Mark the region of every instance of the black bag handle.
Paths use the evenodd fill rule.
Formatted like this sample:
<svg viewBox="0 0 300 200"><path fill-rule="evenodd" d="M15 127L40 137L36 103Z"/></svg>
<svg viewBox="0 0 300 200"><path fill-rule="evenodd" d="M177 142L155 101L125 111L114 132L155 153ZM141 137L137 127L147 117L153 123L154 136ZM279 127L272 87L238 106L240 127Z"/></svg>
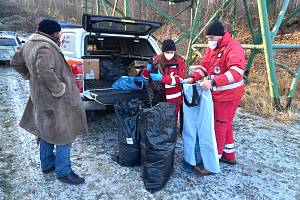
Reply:
<svg viewBox="0 0 300 200"><path fill-rule="evenodd" d="M196 86L196 84L195 84L191 87L193 87L193 92L192 101L190 104L189 102L186 98L185 94L183 95L184 97L184 101L187 106L190 107L198 106L200 103L201 99L198 93Z"/></svg>

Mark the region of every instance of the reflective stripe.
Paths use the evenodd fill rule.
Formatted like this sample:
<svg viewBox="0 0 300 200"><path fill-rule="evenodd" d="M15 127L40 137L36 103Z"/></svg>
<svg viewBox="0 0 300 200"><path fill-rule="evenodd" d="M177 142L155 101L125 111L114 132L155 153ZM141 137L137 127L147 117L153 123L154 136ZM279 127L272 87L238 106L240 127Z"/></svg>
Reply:
<svg viewBox="0 0 300 200"><path fill-rule="evenodd" d="M172 80L170 85L176 85L176 81L174 76L171 75L170 77L171 79Z"/></svg>
<svg viewBox="0 0 300 200"><path fill-rule="evenodd" d="M166 95L166 99L172 99L182 96L182 93L181 92L177 92L179 93L168 95Z"/></svg>
<svg viewBox="0 0 300 200"><path fill-rule="evenodd" d="M166 90L168 88L173 88L177 86L175 85L171 85L165 84L165 86Z"/></svg>
<svg viewBox="0 0 300 200"><path fill-rule="evenodd" d="M183 80L184 80L184 79L177 75L174 76L178 78L179 78L180 82Z"/></svg>
<svg viewBox="0 0 300 200"><path fill-rule="evenodd" d="M204 66L198 65L199 69L200 68L207 73L207 72L206 68L202 67Z"/></svg>
<svg viewBox="0 0 300 200"><path fill-rule="evenodd" d="M234 146L235 148L234 143L230 144L225 144L225 146L223 147L228 148L234 148Z"/></svg>
<svg viewBox="0 0 300 200"><path fill-rule="evenodd" d="M234 82L234 78L231 72L229 71L228 70L225 74L229 82L232 83Z"/></svg>
<svg viewBox="0 0 300 200"><path fill-rule="evenodd" d="M237 88L243 85L244 85L244 80L241 80L241 81L231 84L223 86L215 87L213 87L213 91L221 91L231 89Z"/></svg>
<svg viewBox="0 0 300 200"><path fill-rule="evenodd" d="M244 74L244 70L238 67L234 66L230 67L230 69L234 70L240 74L242 77Z"/></svg>
<svg viewBox="0 0 300 200"><path fill-rule="evenodd" d="M197 70L194 71L198 73L203 77L206 75L202 72L202 70L201 69L197 69Z"/></svg>
<svg viewBox="0 0 300 200"><path fill-rule="evenodd" d="M235 151L235 149L224 149L223 152L228 153L234 153Z"/></svg>

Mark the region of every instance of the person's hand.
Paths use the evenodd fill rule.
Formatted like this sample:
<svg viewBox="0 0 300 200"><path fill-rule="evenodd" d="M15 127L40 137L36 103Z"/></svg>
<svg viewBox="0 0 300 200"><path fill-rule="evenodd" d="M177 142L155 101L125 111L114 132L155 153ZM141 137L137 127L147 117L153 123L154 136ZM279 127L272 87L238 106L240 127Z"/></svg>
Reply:
<svg viewBox="0 0 300 200"><path fill-rule="evenodd" d="M194 78L190 77L190 78L185 79L181 82L186 83L194 83Z"/></svg>
<svg viewBox="0 0 300 200"><path fill-rule="evenodd" d="M150 73L150 76L152 80L157 81L161 81L162 79L162 74L159 73L159 74Z"/></svg>
<svg viewBox="0 0 300 200"><path fill-rule="evenodd" d="M152 64L148 63L146 66L146 68L149 72L150 71L152 70Z"/></svg>
<svg viewBox="0 0 300 200"><path fill-rule="evenodd" d="M212 80L205 80L201 82L200 83L200 87L204 89L208 90L212 89L213 85L212 87Z"/></svg>

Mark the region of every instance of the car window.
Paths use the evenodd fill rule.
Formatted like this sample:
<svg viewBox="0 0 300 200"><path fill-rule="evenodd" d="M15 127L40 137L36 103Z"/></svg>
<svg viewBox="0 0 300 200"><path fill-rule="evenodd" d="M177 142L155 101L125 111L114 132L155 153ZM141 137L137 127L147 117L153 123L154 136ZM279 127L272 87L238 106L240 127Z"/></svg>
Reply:
<svg viewBox="0 0 300 200"><path fill-rule="evenodd" d="M16 40L13 38L9 38L1 37L0 40L0 46L17 46Z"/></svg>
<svg viewBox="0 0 300 200"><path fill-rule="evenodd" d="M111 37L105 37L89 36L89 35L85 37L87 41L86 52L87 55L109 55L114 52L115 52L119 53L123 55L140 56L144 56L149 57L154 56L155 52L150 44L146 39L131 38L127 38L119 37L121 38Z"/></svg>
<svg viewBox="0 0 300 200"><path fill-rule="evenodd" d="M88 35L86 36L87 46L85 47L87 55L108 55L113 52L121 52L121 43L119 39L117 38L110 38L104 37L90 36Z"/></svg>
<svg viewBox="0 0 300 200"><path fill-rule="evenodd" d="M135 24L137 23L129 24L125 24L121 22L102 21L95 23L92 24L93 28L93 29L106 30L106 31L108 30L121 32L128 33L142 33L147 32L152 28L150 25L144 24Z"/></svg>
<svg viewBox="0 0 300 200"><path fill-rule="evenodd" d="M152 47L149 42L145 39L127 39L126 42L127 47L127 51L132 55L140 55L150 57L154 55L155 53L154 49Z"/></svg>
<svg viewBox="0 0 300 200"><path fill-rule="evenodd" d="M61 47L62 51L65 56L76 57L75 53L76 47L76 34L74 33L62 33L60 40L61 40Z"/></svg>

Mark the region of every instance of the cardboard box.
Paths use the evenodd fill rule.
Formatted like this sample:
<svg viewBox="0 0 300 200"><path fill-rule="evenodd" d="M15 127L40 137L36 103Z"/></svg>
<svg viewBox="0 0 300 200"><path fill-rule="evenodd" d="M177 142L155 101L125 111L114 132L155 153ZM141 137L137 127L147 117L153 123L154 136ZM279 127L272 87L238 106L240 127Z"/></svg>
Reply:
<svg viewBox="0 0 300 200"><path fill-rule="evenodd" d="M149 62L145 61L135 60L128 66L128 68L127 72L128 76L134 76L138 75L141 70L143 70L143 69L147 64Z"/></svg>
<svg viewBox="0 0 300 200"><path fill-rule="evenodd" d="M84 59L83 61L84 69L83 67L84 71L84 79L99 79L100 75L100 70L99 59Z"/></svg>

